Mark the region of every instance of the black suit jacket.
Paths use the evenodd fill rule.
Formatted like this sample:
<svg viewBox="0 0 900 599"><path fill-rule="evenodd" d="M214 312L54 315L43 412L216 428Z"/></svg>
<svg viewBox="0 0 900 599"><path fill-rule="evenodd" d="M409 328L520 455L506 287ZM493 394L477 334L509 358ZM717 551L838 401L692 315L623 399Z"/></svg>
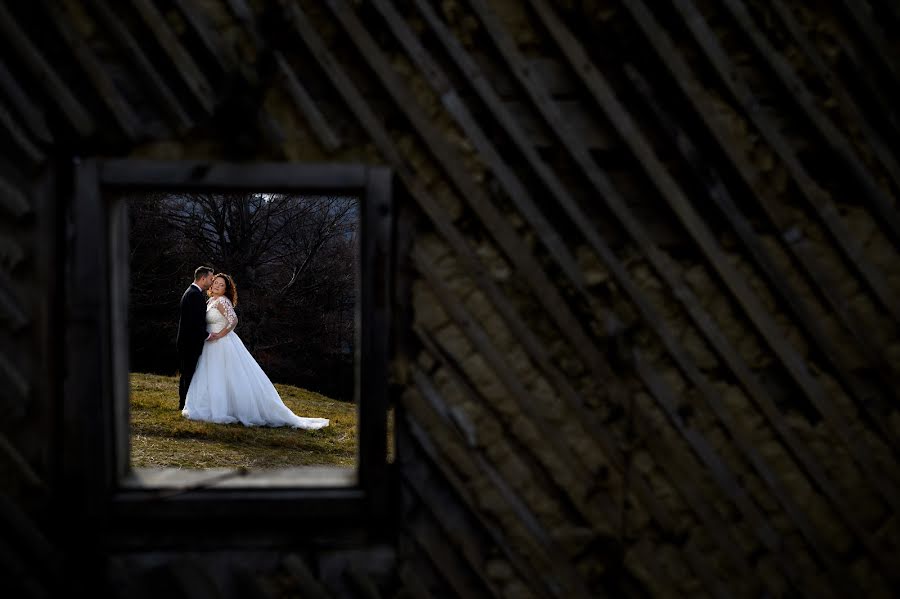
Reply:
<svg viewBox="0 0 900 599"><path fill-rule="evenodd" d="M183 294L180 305L178 328L176 342L179 354L199 354L202 350L203 344L207 336L206 325L206 296L198 287L191 285Z"/></svg>

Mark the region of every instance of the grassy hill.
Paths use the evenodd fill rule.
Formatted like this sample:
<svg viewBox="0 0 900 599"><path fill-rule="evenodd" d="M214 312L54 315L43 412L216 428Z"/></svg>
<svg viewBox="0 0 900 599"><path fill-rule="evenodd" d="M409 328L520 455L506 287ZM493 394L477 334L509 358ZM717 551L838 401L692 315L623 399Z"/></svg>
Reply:
<svg viewBox="0 0 900 599"><path fill-rule="evenodd" d="M217 424L191 421L182 417L178 407L178 378L133 372L130 376L131 394L131 461L133 467L180 467L194 469L231 467L260 468L312 465L354 466L356 461L357 417L355 404L334 400L316 393L288 385L275 385L284 403L298 416L330 418L330 426L317 430L301 430L289 428L247 427L241 424Z"/></svg>

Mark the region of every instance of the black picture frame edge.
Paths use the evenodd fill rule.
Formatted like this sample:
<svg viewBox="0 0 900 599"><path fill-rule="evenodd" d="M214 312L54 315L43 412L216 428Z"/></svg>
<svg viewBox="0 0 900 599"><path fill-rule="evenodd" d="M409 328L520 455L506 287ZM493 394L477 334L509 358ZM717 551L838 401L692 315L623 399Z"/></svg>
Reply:
<svg viewBox="0 0 900 599"><path fill-rule="evenodd" d="M189 547L191 531L214 529L219 522L258 522L261 527L314 526L309 530L332 530L336 540L356 531L383 535L390 515L391 478L387 462L387 389L391 326L392 252L395 214L392 171L388 167L356 164L234 163L211 161L170 161L89 158L76 160L67 250L65 327L66 339L62 416L62 495L78 520L89 523L110 544L127 545L134 540L125 532L141 522L154 522L154 528L142 527L143 543L153 542L145 536L154 529L168 543L180 534ZM360 281L358 311L357 404L359 417L358 484L354 487L328 488L215 488L166 493L153 489L125 489L118 483L130 468L128 450L127 292L128 262L115 257L129 236L123 203L106 200L107 190L182 190L186 189L353 193L360 198Z"/></svg>

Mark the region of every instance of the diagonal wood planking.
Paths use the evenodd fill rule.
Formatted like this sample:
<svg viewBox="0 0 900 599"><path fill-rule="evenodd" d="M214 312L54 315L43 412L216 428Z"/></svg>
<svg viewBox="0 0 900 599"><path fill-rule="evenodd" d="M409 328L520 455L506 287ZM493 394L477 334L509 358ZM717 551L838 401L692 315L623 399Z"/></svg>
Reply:
<svg viewBox="0 0 900 599"><path fill-rule="evenodd" d="M849 526L868 550L871 557L879 563L885 573L892 571L883 558L883 552L874 545L872 537L856 519L853 510L847 501L837 490L816 461L795 434L784 424L783 415L753 375L739 371L739 376L773 428L807 473L833 504L839 517L847 521ZM770 274L770 280L775 287L787 286L787 280L772 264L747 223L739 216L739 212L728 197L727 190L718 181L710 194L713 199L724 204L721 208L735 223L735 227L750 252L760 255L761 268ZM816 321L807 322L809 311L803 304L794 307L795 317L803 322L821 348L829 348L832 340ZM789 304L799 303L800 297L796 291L788 287L781 292ZM835 364L838 371L846 374L845 380L853 380L853 375L845 370L841 364ZM673 127L669 118L660 118L660 126ZM685 144L690 144L682 130L675 133ZM694 156L695 150L687 150ZM879 362L873 358L873 363Z"/></svg>
<svg viewBox="0 0 900 599"><path fill-rule="evenodd" d="M812 65L819 77L827 83L829 88L835 95L845 119L858 126L868 145L876 154L883 167L891 177L896 188L900 190L900 165L885 140L883 131L878 131L870 121L874 115L867 115L841 78L827 62L815 46L792 10L779 0L772 3L772 9Z"/></svg>
<svg viewBox="0 0 900 599"><path fill-rule="evenodd" d="M755 96L748 83L740 74L704 18L693 3L688 0L672 0L696 41L700 44L722 81L743 107L760 132L788 168L792 176L812 206L829 230L836 244L855 267L878 300L896 320L900 320L900 306L895 301L883 274L863 258L861 243L849 230L841 218L830 194L819 185L791 148L790 143L771 118L761 107L761 103Z"/></svg>
<svg viewBox="0 0 900 599"><path fill-rule="evenodd" d="M522 74L526 86L542 107L549 112L557 131L563 130L564 126L559 114L553 114L548 96L540 91L509 42L502 33L497 22L486 6L475 2L479 14L488 27L492 38L497 41L515 71ZM688 429L683 429L686 437L714 470L722 474L721 483L747 515L762 524L762 516L742 492L738 491L733 479L725 474L723 466L708 448L699 444L688 435ZM714 393L694 366L683 358L687 355L674 342L673 336L663 333L665 342L672 348L671 353L689 375L692 380L700 386L711 407L734 435L735 425L724 411L720 409ZM755 465L767 482L774 483L773 478L754 451L744 434L738 433L739 444ZM620 106L616 108L618 113L613 120L617 127L624 121L627 131L621 131L623 137L631 143L636 139L636 128L625 118ZM775 538L773 531L769 530L762 538L773 550L780 544ZM798 509L794 507L783 490L779 490L778 495L786 504L793 506L788 510L797 517L802 517ZM669 402L667 412L674 417L676 413L673 405ZM688 210L688 203L681 197L681 209ZM620 199L617 214L626 213ZM658 268L663 275L669 271L661 264ZM571 143L573 137L570 133L564 137ZM699 222L697 218L689 215L695 225ZM642 149L646 159L647 151L645 145ZM765 531L766 527L762 525L758 530ZM606 191L612 191L606 183ZM740 281L734 275L732 281ZM578 151L584 154L583 149L579 147ZM656 174L662 172L657 167ZM606 99L611 97L608 93Z"/></svg>
<svg viewBox="0 0 900 599"><path fill-rule="evenodd" d="M509 164L504 161L499 152L476 121L457 91L452 86L446 74L425 49L392 5L384 0L377 0L373 3L381 13L411 59L415 61L446 109L482 155L485 161L504 186L508 196L532 226L544 244L577 289L583 294L588 294L583 272L579 268L574 257L559 235L541 212L535 200Z"/></svg>
<svg viewBox="0 0 900 599"><path fill-rule="evenodd" d="M518 380L519 376L485 332L454 295L449 287L434 274L434 265L418 252L413 258L423 278L428 281L440 304L505 386L521 411L532 423L538 431L547 420L545 412L540 409L544 405ZM547 443L555 454L553 462L543 464L551 478L557 479L563 493L567 494L583 516L589 520L593 518L591 507L585 504L581 489L565 486L574 480L587 481L592 479L591 465L584 462L585 455L576 455L573 449L562 438L547 438ZM612 505L602 505L595 508L608 515L612 513ZM545 454L541 452L535 455L540 459ZM608 498L603 497L599 500L608 502Z"/></svg>
<svg viewBox="0 0 900 599"><path fill-rule="evenodd" d="M41 108L40 102L35 97L30 97L8 69L6 65L0 62L0 89L2 89L7 100L15 111L19 114L25 125L37 139L41 143L52 143L53 138L48 125L46 116Z"/></svg>
<svg viewBox="0 0 900 599"><path fill-rule="evenodd" d="M25 131L19 123L15 115L10 112L3 104L0 104L0 126L7 134L16 148L20 152L33 164L39 164L45 160L46 155L31 138L27 131Z"/></svg>
<svg viewBox="0 0 900 599"><path fill-rule="evenodd" d="M631 14L644 30L658 54L677 75L675 79L679 82L685 94L689 96L699 115L711 114L711 108L701 95L696 92L701 86L690 73L685 63L679 57L679 53L644 5L637 1L625 3ZM705 123L715 135L722 149L729 153L729 157L739 168L746 181L753 181L757 179L750 166L742 159L728 139L727 133L709 117ZM788 244L812 278L816 279L820 267L816 265L815 257L802 248L802 243L793 240ZM823 293L831 301L837 313L842 314L841 306L845 301L840 298L834 298L833 294ZM764 204L769 193L753 184L755 195ZM861 344L871 336L864 333L865 337L860 339ZM846 514L853 513L846 510L841 511ZM844 323L852 317L846 316ZM818 283L824 287L828 283ZM787 228L781 225L782 231Z"/></svg>
<svg viewBox="0 0 900 599"><path fill-rule="evenodd" d="M72 51L74 55L94 86L97 92L111 112L130 142L138 141L139 133L138 118L131 107L116 88L103 66L85 41L74 30L71 23L62 12L62 8L58 3L46 2L45 6L50 19Z"/></svg>
<svg viewBox="0 0 900 599"><path fill-rule="evenodd" d="M604 257L606 262L617 275L618 280L622 281L626 288L634 289L634 285L629 283L629 278L613 256L593 230L585 235L594 239L594 246L600 248L600 255ZM441 38L454 46L457 58L462 58L464 51L455 44L453 39L449 37L444 29L435 21L434 14L425 2L419 2L418 6L435 30L442 34ZM537 159L533 162L537 170L543 170L547 178L554 182L553 188L560 191L562 187L545 167L541 169L541 164ZM484 78L473 72L474 64L470 61L466 61L466 69L473 81L484 82ZM640 292L634 290L631 294L647 313L651 312L649 305L644 302ZM578 223L588 223L588 219L577 212L573 219ZM490 99L492 92L489 91L489 86L482 86L480 91ZM574 210L574 204L565 196L565 192L559 192ZM731 547L730 542L721 542L722 547L729 551ZM740 500L749 510L756 511L746 501ZM701 454L713 459L707 451L701 449ZM702 510L705 519L710 518L708 510ZM696 503L696 496L694 496L695 504L695 509L701 509ZM659 319L650 315L651 321L656 321ZM684 352L676 352L683 356ZM527 142L520 144L524 147ZM740 492L736 496L741 497Z"/></svg>
<svg viewBox="0 0 900 599"><path fill-rule="evenodd" d="M442 444L451 442L442 435L435 435L433 425L430 431L425 428L430 421L436 425L441 421L451 431L456 442L465 445L465 438L454 426L445 401L441 399L429 378L417 368L413 366L413 379L419 400L414 396L407 401L408 409L407 415L410 432L424 452L456 490L457 494L476 513L483 515L483 511L477 509L478 500L453 471L460 470L469 473L479 473L490 480L505 501L504 505L515 518L516 522L531 533L526 539L525 545L510 542L503 527L484 521L485 528L494 538L497 545L526 580L534 580L537 584L533 590L543 588L548 596L558 596L573 589L565 589L571 581L564 577L559 581L557 561L545 545L549 542L547 535L528 508L510 492L508 486L487 461L478 452L465 452L462 462L447 463L448 447Z"/></svg>
<svg viewBox="0 0 900 599"><path fill-rule="evenodd" d="M167 115L175 120L175 127L186 129L195 123L185 108L183 101L178 98L172 88L152 63L133 34L113 11L105 0L87 0L105 30L115 41L146 80L150 91L166 109Z"/></svg>
<svg viewBox="0 0 900 599"><path fill-rule="evenodd" d="M212 113L214 106L214 102L212 87L189 53L185 50L157 8L148 0L130 0L132 4L146 24L153 32L157 40L169 57L179 73L183 81L191 91L206 113Z"/></svg>
<svg viewBox="0 0 900 599"><path fill-rule="evenodd" d="M833 281L823 273L823 264L808 240L801 234L796 234L796 224L785 218L778 204L778 192L764 182L764 177L750 162L743 149L738 146L721 121L715 117L717 107L712 104L710 96L704 93L702 85L684 60L670 38L644 6L638 3L629 3L628 9L658 55L672 73L681 90L688 98L697 115L713 136L720 150L726 155L741 177L744 184L753 192L752 196L760 205L782 238L787 249L794 256L801 267L800 272L811 280L843 324L852 334L863 351L884 352L873 335L849 308L848 299L836 289ZM877 358L872 361L877 364L882 358Z"/></svg>
<svg viewBox="0 0 900 599"><path fill-rule="evenodd" d="M686 199L660 162L655 157L630 117L616 100L610 87L598 70L594 68L580 44L568 33L547 4L541 0L532 0L533 5L577 72L619 129L621 134L644 164L651 178L660 180L659 186L662 191L681 195L681 202L687 207ZM719 408L719 403L712 393L707 392L706 396L711 400L711 407L732 434L737 444L764 479L814 550L818 553L831 572L835 571L837 559L829 548L825 546L805 514L795 502L754 447L747 431L736 423L731 415ZM702 319L696 318L712 343L752 394L757 402L766 402L767 398L747 365L727 342L717 328L709 332ZM779 418L774 416L769 419L774 422Z"/></svg>
<svg viewBox="0 0 900 599"><path fill-rule="evenodd" d="M419 106L408 102L409 93L375 45L369 34L349 8L341 2L328 1L328 5L346 28L352 40L360 49L360 53L380 78L388 92L413 125L419 136L437 160L458 192L478 216L510 260L529 282L548 314L571 339L581 358L597 376L604 380L615 380L614 376L597 346L585 332L582 324L570 309L558 290L522 240L516 234L509 223L494 206L483 189L475 185L463 166L461 159Z"/></svg>
<svg viewBox="0 0 900 599"><path fill-rule="evenodd" d="M581 132L571 132L540 80L519 70L523 64L506 26L493 17L486 2L397 4L378 0L352 4L334 0L313 16L290 4L290 21L363 130L398 175L493 313L467 314L465 303L418 253L420 275L514 401L517 416L540 422L540 402L483 326L491 317L501 321L537 372L607 461L620 494L594 496L590 506L585 486L563 482L568 478L591 479L595 474L586 455L573 454L572 440L553 439L543 448L523 448L539 484L575 522L586 520L603 529L613 522L614 501L636 501L663 534L683 552L674 570L660 563L646 570L645 593L667 596L691 577L708 595L783 595L786 584L801 594L829 595L818 577L842 580L844 555L834 556L779 479L799 469L826 498L886 579L894 578L891 550L848 505L830 472L813 455L736 348L676 274L673 263L648 234L589 155ZM824 351L825 362L869 417L888 443L893 442L889 420L896 411L884 396L876 403L830 333L809 313L810 297L782 279L795 270L809 281L889 388L896 376L884 347L872 345L871 322L860 319L840 290L835 290L814 247L793 235L769 186L711 113L709 97L640 0L622 2L657 55L753 197L780 233L795 266L778 263L715 168L704 168L699 140L680 127L668 99L646 83L646 60L622 69L655 120L644 121L618 104L616 84L600 68L579 69L589 59L574 51L581 41L556 20L556 6L530 0L539 21L634 154L647 182L653 183L718 272L778 361L790 370L888 503L887 528L898 504L892 476L880 481L856 437L860 422L842 423L787 340L779 340L770 309L762 306L727 259L648 139L640 137L649 124L678 148L678 155L708 183L709 193L754 262L806 332ZM429 373L413 366L404 441L429 462L404 471L406 498L422 510L406 535L432 569L419 574L400 564L400 576L414 596L443 583L451 595L505 595L482 571L491 542L502 550L522 583L541 596L588 596L621 589L592 587L564 558L565 552L501 468L459 428L451 398L442 396ZM471 8L532 101L516 110L533 112L548 123L559 144L604 199L620 202L616 214L682 307L756 405L797 464L774 468L753 444L758 437L723 406L711 381L719 374L702 373L662 314L596 229L562 179L540 154L494 88L490 60L477 64L460 39L459 17ZM610 368L603 340L590 336L583 312L609 314L608 331L614 332L623 315L604 307L571 249L577 242L561 235L544 215L561 207L641 317L728 432L730 447L718 447L679 413L685 399L671 389L662 364L630 346L632 372ZM741 79L731 55L716 44L709 17L687 0L674 2L706 58L833 235L830 245L842 253L872 297L897 319L886 274L869 264L827 195L769 115L757 111L758 92ZM154 3L131 0L148 29L134 32L103 0L88 0L106 36L122 46L144 74L173 130L183 132L194 123L185 99L213 111L218 100L183 34L176 38ZM517 270L513 284L495 281L467 236L472 224L448 215L435 199L435 182L408 162L395 138L356 83L317 33L324 20L355 46L371 76L408 121L404 125L441 173L436 184L450 187ZM730 24L774 71L768 78L789 91L801 111L867 193L881 226L896 235L897 223L892 200L844 136L817 107L809 89L766 38L772 31L752 19L742 1L729 0ZM567 297L539 259L493 203L492 193L472 180L465 164L395 70L376 26L359 17L377 11L457 128L491 172L576 295ZM5 68L0 73L8 109L0 106L0 121L28 163L40 163L54 135L38 106L57 104L49 89L23 91ZM127 101L117 97L91 49L67 25L68 11L52 12L57 29L127 135L134 138ZM274 50L285 89L327 153L344 148L303 81L290 67L290 47ZM470 103L469 89L455 88L441 64L454 64L557 204L553 206L523 181ZM534 303L599 384L614 387L608 396L569 378L517 302ZM224 72L240 61L202 14L209 8L175 2L200 44ZM467 378L466 367L426 329L414 329L423 351L462 386L472 401L491 404ZM478 498L454 472L478 473L505 502L514 517L500 522L485 518ZM872 49L888 45L865 5L841 4ZM241 0L229 0L228 7L262 53L270 50L253 10ZM770 528L759 492L769 492L804 540L782 537L785 527ZM870 125L861 138L897 184L897 159ZM818 74L836 89L844 112L863 122L851 90L828 73L829 65L811 58ZM654 560L648 527L629 540L632 575ZM646 452L678 499L660 494L653 476L633 469L632 446ZM140 48L161 40L177 81L168 81ZM54 73L34 55L27 35L10 38L31 73ZM70 126L104 116L75 110L81 99L61 87ZM816 56L786 7L776 0L776 12L808 56ZM870 85L875 83L854 40L840 36L839 43ZM344 573L357 593L377 593L371 577L351 569ZM749 494L740 484L750 480L735 447L767 487ZM704 567L711 540L731 570ZM419 14L445 54L426 52ZM625 409L634 422L606 421L603 409ZM16 194L2 194L5 211L15 215L22 205ZM651 394L635 409L628 395L639 393L635 382ZM452 514L473 531L448 528L442 517ZM815 553L814 571L801 559L805 542ZM746 545L748 524L765 551ZM518 529L527 531L527 545L512 544ZM440 534L453 539L453 548L434 544ZM883 66L896 78L895 63L882 54ZM440 488L426 481L429 473L442 473ZM6 28L16 25L10 12L2 13ZM465 505L469 519L453 511L452 505ZM743 519L722 505L729 497ZM562 459L565 468L553 473L552 461ZM778 560L781 574L772 573L771 560ZM875 87L875 101L886 102Z"/></svg>
<svg viewBox="0 0 900 599"><path fill-rule="evenodd" d="M459 233L455 232L437 208L431 205L433 201L428 198L415 174L407 171L402 160L396 154L396 150L385 133L381 131L377 119L371 114L359 95L330 55L300 10L296 9L292 13L292 18L304 40L322 64L323 68L354 109L359 111L358 115L376 139L384 140L379 145L390 161L397 166L399 173L414 196L434 220L439 229L443 228L446 235L452 239L459 237ZM456 245L460 249L466 246L460 237ZM463 254L471 254L471 250L463 250ZM391 155L397 156L392 160Z"/></svg>
<svg viewBox="0 0 900 599"><path fill-rule="evenodd" d="M0 6L0 29L12 45L20 58L49 95L59 107L73 128L79 135L87 137L94 131L95 125L94 119L36 47L33 40L23 33L15 19L5 6Z"/></svg>
<svg viewBox="0 0 900 599"><path fill-rule="evenodd" d="M771 44L759 29L741 0L725 0L724 4L751 40L756 49L777 74L779 79L794 100L801 108L834 153L839 156L865 193L864 194L879 216L881 223L893 237L896 242L900 242L900 218L888 194L878 186L872 175L864 166L861 160L853 150L849 141L819 107L814 96L793 70L787 61Z"/></svg>
<svg viewBox="0 0 900 599"><path fill-rule="evenodd" d="M416 326L416 333L429 353L438 358L443 366L450 374L450 378L459 387L465 389L466 397L473 398L479 394L472 383L466 380L462 366L458 365L450 352L442 346L427 332ZM704 565L704 559L689 542L681 547L687 554L687 558L695 572L709 587L720 591L719 596L728 595L709 574L709 568ZM642 556L641 561L649 571L653 572L654 579L661 585L666 579L666 574L657 567L650 556L636 549L635 553ZM638 481L633 483L642 499L653 505L655 499L648 496L649 491L645 479L638 473ZM594 500L602 505L596 506L611 520L618 510L609 503L609 499L601 495ZM461 308L452 304L449 299L443 304L450 312L459 312ZM478 327L474 322L462 323L465 330ZM670 516L660 517L656 514L659 523L669 523ZM450 291L437 286L439 291L438 298ZM628 490L629 484L623 481L623 490ZM481 350L481 346L476 342L476 347ZM619 542L624 544L625 540L620 538ZM607 522L606 527L615 522ZM656 505L657 510L664 509Z"/></svg>
<svg viewBox="0 0 900 599"><path fill-rule="evenodd" d="M896 319L900 318L900 305L889 299L892 295L883 276L875 271L862 256L859 240L854 237L840 218L827 192L815 184L794 153L790 151L786 140L760 110L749 109L749 114L757 123L762 133L779 153L784 161L797 170L797 176L816 189L816 209L831 230L836 241L859 267L862 275L880 301ZM868 457L868 451L857 442L840 416L824 395L820 386L809 388L809 397L826 420L833 426L871 482L893 508L900 506L900 494L893 482L878 472ZM689 0L675 0L675 4L684 18L695 38L707 50L707 55L716 67L721 79L729 86L742 103L750 102L751 94L746 83L738 74L701 15Z"/></svg>
<svg viewBox="0 0 900 599"><path fill-rule="evenodd" d="M333 10L337 13L338 17L344 19L344 23L350 32L352 39L362 46L361 49L363 55L373 61L377 53L370 41L366 43L366 35L364 29L360 26L358 22L354 22L346 8L337 3L331 3ZM383 80L391 80L383 66L379 73ZM426 128L423 120L419 117L417 127L421 131ZM398 86L396 82L390 83L385 82L389 90ZM470 197L474 190L470 187L466 188L462 186L464 192L467 188L470 194L465 197ZM495 369L499 372L505 372L502 365ZM477 206L484 210L486 205L480 202ZM395 97L399 104L401 97L398 92ZM436 139L435 133L431 133L432 140ZM520 254L512 254L510 258L514 258ZM416 119L415 116L410 117L415 123ZM749 507L749 504L745 503L743 504ZM377 71L378 67L373 66ZM476 206L472 208L477 210Z"/></svg>
<svg viewBox="0 0 900 599"><path fill-rule="evenodd" d="M430 10L427 4L420 2L419 7L429 20L429 21L433 21L433 13L429 14ZM473 79L478 82L483 82L485 79L479 76L474 76ZM471 77L472 76L471 65L467 67L467 69ZM442 39L447 39L446 36L442 36ZM490 90L489 86L483 86ZM584 218L584 222L588 221ZM451 41L452 43L452 38ZM491 92L486 92L489 93Z"/></svg>

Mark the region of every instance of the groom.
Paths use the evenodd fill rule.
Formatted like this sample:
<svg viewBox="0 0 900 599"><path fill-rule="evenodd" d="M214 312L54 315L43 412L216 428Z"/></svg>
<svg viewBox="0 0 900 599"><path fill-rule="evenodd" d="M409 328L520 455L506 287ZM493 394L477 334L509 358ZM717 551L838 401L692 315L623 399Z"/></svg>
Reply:
<svg viewBox="0 0 900 599"><path fill-rule="evenodd" d="M207 335L206 326L206 293L214 279L214 272L212 268L205 266L199 266L194 273L194 281L183 294L180 305L178 328L176 342L178 351L180 375L179 386L179 411L184 408L188 389L190 384Z"/></svg>

